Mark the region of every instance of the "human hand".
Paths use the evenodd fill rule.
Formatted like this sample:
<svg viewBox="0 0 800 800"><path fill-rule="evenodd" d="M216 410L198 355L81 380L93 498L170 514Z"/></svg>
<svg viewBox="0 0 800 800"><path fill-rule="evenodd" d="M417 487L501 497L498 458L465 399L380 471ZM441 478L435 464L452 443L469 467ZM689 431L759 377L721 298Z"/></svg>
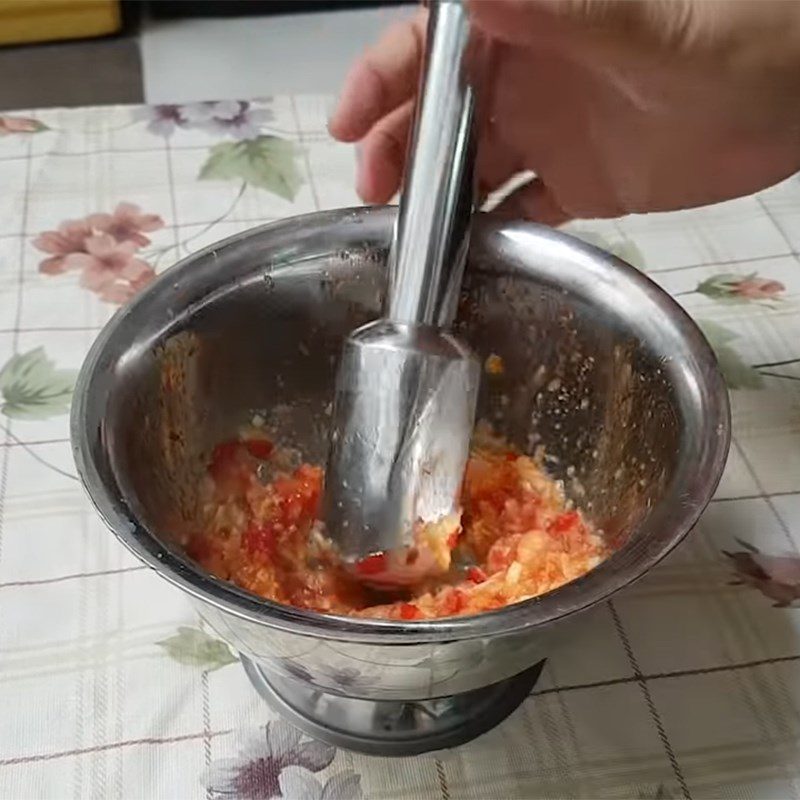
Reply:
<svg viewBox="0 0 800 800"><path fill-rule="evenodd" d="M499 210L512 217L523 217L555 225L572 218L614 217L633 212L660 211L702 205L744 195L770 186L800 169L800 3L770 0L468 0L475 31L490 40L479 119L478 181L482 196L494 190L518 172L531 169L538 178L508 198ZM400 187L425 35L426 14L423 10L411 20L394 27L351 68L329 127L334 138L361 144L356 188L365 202L386 203Z"/></svg>

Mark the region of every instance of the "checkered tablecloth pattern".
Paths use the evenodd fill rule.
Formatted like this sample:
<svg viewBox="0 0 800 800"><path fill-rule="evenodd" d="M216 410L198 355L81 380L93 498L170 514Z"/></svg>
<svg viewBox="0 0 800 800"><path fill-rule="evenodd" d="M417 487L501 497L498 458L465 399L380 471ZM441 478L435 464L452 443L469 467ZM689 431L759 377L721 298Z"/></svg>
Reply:
<svg viewBox="0 0 800 800"><path fill-rule="evenodd" d="M301 740L258 699L232 653L203 628L183 595L133 560L96 517L75 477L68 437L68 406L74 376L96 334L124 299L187 252L268 220L355 203L352 151L329 140L324 129L328 98L305 96L259 102L29 111L0 117L0 798L377 798L501 800L507 798L787 798L800 796L800 329L800 178L755 196L700 210L575 225L574 232L624 255L677 297L702 325L719 356L731 389L735 433L729 464L715 499L684 546L640 583L584 616L571 640L551 654L535 692L509 720L480 739L448 753L393 760L357 755Z"/></svg>

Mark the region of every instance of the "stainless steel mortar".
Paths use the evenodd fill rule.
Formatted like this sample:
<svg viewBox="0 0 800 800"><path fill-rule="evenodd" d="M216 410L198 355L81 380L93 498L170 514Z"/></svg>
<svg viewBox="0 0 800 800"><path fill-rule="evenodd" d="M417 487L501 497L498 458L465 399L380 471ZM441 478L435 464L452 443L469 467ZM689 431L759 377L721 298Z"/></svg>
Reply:
<svg viewBox="0 0 800 800"><path fill-rule="evenodd" d="M542 597L479 616L406 623L325 616L264 601L204 572L174 545L175 534L194 525L198 483L211 448L257 414L309 459L323 464L336 363L344 335L379 313L395 209L375 208L325 212L282 221L235 236L195 254L169 270L113 318L94 343L81 372L72 410L72 441L79 473L96 507L115 535L150 567L193 597L200 614L240 655L250 678L272 705L311 735L366 753L407 754L450 746L470 739L499 722L528 695L543 661L569 626L567 620L642 576L682 540L711 498L724 468L730 437L729 400L713 354L698 328L673 300L638 271L602 251L557 232L530 224L477 219L456 330L482 358L499 354L505 366L502 375L484 375L477 414L529 454L542 446L551 472L618 548L613 556L586 576Z"/></svg>

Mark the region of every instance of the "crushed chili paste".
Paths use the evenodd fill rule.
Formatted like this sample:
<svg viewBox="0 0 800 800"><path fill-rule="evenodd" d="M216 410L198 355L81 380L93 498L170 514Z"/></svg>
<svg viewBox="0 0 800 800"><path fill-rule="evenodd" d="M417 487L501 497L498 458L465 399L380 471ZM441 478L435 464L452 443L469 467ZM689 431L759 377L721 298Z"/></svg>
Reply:
<svg viewBox="0 0 800 800"><path fill-rule="evenodd" d="M461 513L421 531L420 539L429 544L441 569L436 576L390 597L369 588L342 569L318 519L323 481L322 469L307 463L293 468L269 439L249 433L239 439L218 445L211 455L202 494L202 529L184 539L187 554L211 573L266 599L325 613L409 621L481 613L546 593L588 572L609 555L609 547L580 511L568 506L561 486L546 474L534 459L521 454L489 436L473 445L463 485ZM365 560L359 567L365 572L381 570L380 555Z"/></svg>

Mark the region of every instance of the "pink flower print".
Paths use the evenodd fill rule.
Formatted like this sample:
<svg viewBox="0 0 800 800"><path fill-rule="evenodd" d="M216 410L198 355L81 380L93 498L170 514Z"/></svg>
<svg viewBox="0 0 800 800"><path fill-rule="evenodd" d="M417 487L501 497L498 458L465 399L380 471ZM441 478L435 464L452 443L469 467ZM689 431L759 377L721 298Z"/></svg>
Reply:
<svg viewBox="0 0 800 800"><path fill-rule="evenodd" d="M142 289L155 279L156 273L152 268L145 264L145 269L140 271L138 277L128 279L123 272L113 283L107 284L99 293L100 299L110 303L121 305L129 301ZM140 265L145 262L133 260L132 264Z"/></svg>
<svg viewBox="0 0 800 800"><path fill-rule="evenodd" d="M118 204L112 214L100 213L90 215L85 219L90 228L110 235L118 242L133 242L139 247L150 245L150 239L142 234L158 230L164 226L164 220L159 215L142 213L138 206L127 202L123 202Z"/></svg>
<svg viewBox="0 0 800 800"><path fill-rule="evenodd" d="M112 213L94 213L81 220L65 221L54 231L46 231L33 240L33 246L51 256L40 263L39 269L42 273L53 275L72 270L81 271L81 285L96 293L105 301L120 304L130 299L142 288L154 279L155 271L150 265L134 256L140 248L151 242L145 234L164 227L161 216L143 213L137 205L124 202L118 204Z"/></svg>
<svg viewBox="0 0 800 800"><path fill-rule="evenodd" d="M744 276L726 273L714 275L698 284L694 291L707 296L719 302L738 303L773 301L781 301L780 295L785 291L785 285L774 279L761 277L755 272ZM681 294L692 294L691 290Z"/></svg>
<svg viewBox="0 0 800 800"><path fill-rule="evenodd" d="M85 239L86 253L74 253L66 257L65 262L68 269L76 269L81 271L81 285L102 296L110 291L116 283L130 284L139 283L154 271L144 262L133 257L138 247L132 242L118 242L108 234L101 234ZM115 296L117 292L112 292L110 296Z"/></svg>
<svg viewBox="0 0 800 800"><path fill-rule="evenodd" d="M361 776L349 770L343 771L332 776L324 784L310 771L300 766L290 765L283 769L279 776L279 785L282 798L301 798L305 800L362 800Z"/></svg>
<svg viewBox="0 0 800 800"><path fill-rule="evenodd" d="M249 105L238 101L204 101L184 105L181 110L181 116L187 127L204 127L211 119L230 119L239 114L242 105Z"/></svg>
<svg viewBox="0 0 800 800"><path fill-rule="evenodd" d="M795 606L800 600L800 556L793 555L777 556L764 554L747 542L736 540L745 550L732 552L722 551L731 560L736 576L734 584L751 586L773 601L775 607Z"/></svg>
<svg viewBox="0 0 800 800"><path fill-rule="evenodd" d="M776 280L754 276L746 278L731 286L732 293L744 298L752 300L763 300L776 298L780 294L785 291L785 285Z"/></svg>
<svg viewBox="0 0 800 800"><path fill-rule="evenodd" d="M218 136L230 136L239 140L255 139L260 135L262 126L275 118L273 112L266 108L254 108L251 103L246 101L225 100L190 103L184 105L166 104L142 107L134 112L134 119L147 121L147 130L157 135L169 137L179 128L189 130L202 130Z"/></svg>
<svg viewBox="0 0 800 800"><path fill-rule="evenodd" d="M188 104L181 111L186 127L195 127L217 135L230 135L236 139L244 140L256 138L260 133L261 126L275 118L270 109L255 109L247 101L217 101Z"/></svg>
<svg viewBox="0 0 800 800"><path fill-rule="evenodd" d="M84 245L85 240L91 235L92 231L86 220L67 221L62 223L56 231L46 231L35 238L32 243L35 248L52 256L39 263L40 272L52 275L58 274L67 270L66 257L72 254L85 252Z"/></svg>
<svg viewBox="0 0 800 800"><path fill-rule="evenodd" d="M48 129L46 125L35 119L23 117L16 117L0 116L0 136L4 135L22 133L37 133Z"/></svg>
<svg viewBox="0 0 800 800"><path fill-rule="evenodd" d="M212 763L204 779L208 794L211 798L237 798L241 800L270 800L282 798L300 800L304 795L294 793L297 783L282 786L281 777L289 767L302 768L303 772L297 777L304 778L327 769L335 757L335 747L318 741L305 739L299 731L282 719L275 719L245 738L237 757L223 759ZM337 795L330 792L324 796L326 800L354 800L361 797L359 779L349 774L337 780L331 788L340 787L354 789L352 795ZM311 785L315 793L310 796L315 799L321 795L316 786ZM288 787L293 793L285 792Z"/></svg>
<svg viewBox="0 0 800 800"><path fill-rule="evenodd" d="M144 106L134 111L134 119L147 120L147 130L156 135L170 137L177 126L182 126L181 106L174 104L158 104L160 105Z"/></svg>

